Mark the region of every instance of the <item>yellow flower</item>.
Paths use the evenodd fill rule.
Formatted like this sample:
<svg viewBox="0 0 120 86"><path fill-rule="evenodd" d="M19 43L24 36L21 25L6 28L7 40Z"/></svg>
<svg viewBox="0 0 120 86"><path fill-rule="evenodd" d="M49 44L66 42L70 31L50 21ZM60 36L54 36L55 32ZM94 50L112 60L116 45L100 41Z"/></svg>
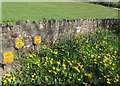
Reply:
<svg viewBox="0 0 120 86"><path fill-rule="evenodd" d="M78 65L79 67L81 63L77 63Z"/></svg>
<svg viewBox="0 0 120 86"><path fill-rule="evenodd" d="M112 62L109 62L109 64L112 64Z"/></svg>
<svg viewBox="0 0 120 86"><path fill-rule="evenodd" d="M85 42L88 43L88 41Z"/></svg>
<svg viewBox="0 0 120 86"><path fill-rule="evenodd" d="M22 74L23 72L21 70L19 74Z"/></svg>
<svg viewBox="0 0 120 86"><path fill-rule="evenodd" d="M60 63L61 62L57 61L57 64L60 65Z"/></svg>
<svg viewBox="0 0 120 86"><path fill-rule="evenodd" d="M42 65L46 66L46 62Z"/></svg>
<svg viewBox="0 0 120 86"><path fill-rule="evenodd" d="M50 63L51 64L53 64L51 60Z"/></svg>
<svg viewBox="0 0 120 86"><path fill-rule="evenodd" d="M62 51L65 51L63 48Z"/></svg>
<svg viewBox="0 0 120 86"><path fill-rule="evenodd" d="M84 65L80 65L80 68L84 67L82 66Z"/></svg>
<svg viewBox="0 0 120 86"><path fill-rule="evenodd" d="M120 77L117 73L116 76L118 78L120 78Z"/></svg>
<svg viewBox="0 0 120 86"><path fill-rule="evenodd" d="M54 49L56 51L59 49Z"/></svg>
<svg viewBox="0 0 120 86"><path fill-rule="evenodd" d="M81 70L84 71L84 69Z"/></svg>
<svg viewBox="0 0 120 86"><path fill-rule="evenodd" d="M104 63L105 67L109 66L109 65L105 63L105 65Z"/></svg>
<svg viewBox="0 0 120 86"><path fill-rule="evenodd" d="M33 55L29 54L29 57L33 58Z"/></svg>
<svg viewBox="0 0 120 86"><path fill-rule="evenodd" d="M7 83L6 79L5 81L4 79L3 83Z"/></svg>
<svg viewBox="0 0 120 86"><path fill-rule="evenodd" d="M60 71L60 69L56 68L57 71Z"/></svg>
<svg viewBox="0 0 120 86"><path fill-rule="evenodd" d="M35 54L31 54L35 57L37 56Z"/></svg>
<svg viewBox="0 0 120 86"><path fill-rule="evenodd" d="M36 64L39 66L40 66L40 64Z"/></svg>
<svg viewBox="0 0 120 86"><path fill-rule="evenodd" d="M76 40L76 44L77 43L80 41Z"/></svg>
<svg viewBox="0 0 120 86"><path fill-rule="evenodd" d="M107 78L107 76L103 76L106 78Z"/></svg>
<svg viewBox="0 0 120 86"><path fill-rule="evenodd" d="M106 75L106 77L110 77L110 75Z"/></svg>
<svg viewBox="0 0 120 86"><path fill-rule="evenodd" d="M53 70L55 70L55 67L52 67Z"/></svg>
<svg viewBox="0 0 120 86"><path fill-rule="evenodd" d="M107 81L110 81L109 77L108 79L107 77Z"/></svg>
<svg viewBox="0 0 120 86"><path fill-rule="evenodd" d="M51 60L54 60L52 57Z"/></svg>
<svg viewBox="0 0 120 86"><path fill-rule="evenodd" d="M100 58L100 56L97 57Z"/></svg>
<svg viewBox="0 0 120 86"><path fill-rule="evenodd" d="M112 56L110 54L106 54L106 56Z"/></svg>
<svg viewBox="0 0 120 86"><path fill-rule="evenodd" d="M83 82L84 85L87 85L87 83Z"/></svg>
<svg viewBox="0 0 120 86"><path fill-rule="evenodd" d="M38 64L38 61L37 61L33 64Z"/></svg>
<svg viewBox="0 0 120 86"><path fill-rule="evenodd" d="M97 59L94 59L94 61L97 61Z"/></svg>
<svg viewBox="0 0 120 86"><path fill-rule="evenodd" d="M9 76L8 77L12 75L8 74L5 74L5 76Z"/></svg>
<svg viewBox="0 0 120 86"><path fill-rule="evenodd" d="M3 77L4 78L6 78L5 74Z"/></svg>
<svg viewBox="0 0 120 86"><path fill-rule="evenodd" d="M11 79L8 79L8 82L11 82Z"/></svg>
<svg viewBox="0 0 120 86"><path fill-rule="evenodd" d="M48 56L44 57L47 58L48 58Z"/></svg>
<svg viewBox="0 0 120 86"><path fill-rule="evenodd" d="M52 49L49 49L50 52L53 52Z"/></svg>
<svg viewBox="0 0 120 86"><path fill-rule="evenodd" d="M73 64L75 61L72 61Z"/></svg>
<svg viewBox="0 0 120 86"><path fill-rule="evenodd" d="M82 79L79 79L81 78L77 79L79 81Z"/></svg>
<svg viewBox="0 0 120 86"><path fill-rule="evenodd" d="M93 62L96 64L97 64L97 62Z"/></svg>
<svg viewBox="0 0 120 86"><path fill-rule="evenodd" d="M116 65L114 63L111 65Z"/></svg>
<svg viewBox="0 0 120 86"><path fill-rule="evenodd" d="M70 79L73 77L69 76Z"/></svg>
<svg viewBox="0 0 120 86"><path fill-rule="evenodd" d="M70 61L66 61L69 63L70 63Z"/></svg>
<svg viewBox="0 0 120 86"><path fill-rule="evenodd" d="M108 84L111 84L111 82L107 81Z"/></svg>
<svg viewBox="0 0 120 86"><path fill-rule="evenodd" d="M42 45L45 47L47 47L47 45Z"/></svg>
<svg viewBox="0 0 120 86"><path fill-rule="evenodd" d="M115 79L116 82L119 82L119 79Z"/></svg>
<svg viewBox="0 0 120 86"><path fill-rule="evenodd" d="M69 64L70 65L72 65L71 61Z"/></svg>
<svg viewBox="0 0 120 86"><path fill-rule="evenodd" d="M95 55L91 55L92 59L94 56Z"/></svg>
<svg viewBox="0 0 120 86"><path fill-rule="evenodd" d="M116 68L111 68L113 70Z"/></svg>
<svg viewBox="0 0 120 86"><path fill-rule="evenodd" d="M62 65L64 70L66 70L66 65L64 64Z"/></svg>
<svg viewBox="0 0 120 86"><path fill-rule="evenodd" d="M52 72L56 75L58 73L54 71Z"/></svg>
<svg viewBox="0 0 120 86"><path fill-rule="evenodd" d="M79 67L74 67L74 69L78 71L79 72L81 71L77 68Z"/></svg>
<svg viewBox="0 0 120 86"><path fill-rule="evenodd" d="M115 55L117 52L118 51L114 51Z"/></svg>
<svg viewBox="0 0 120 86"><path fill-rule="evenodd" d="M50 72L52 72L52 70L47 70Z"/></svg>
<svg viewBox="0 0 120 86"><path fill-rule="evenodd" d="M35 81L33 80L36 80L32 78L31 80Z"/></svg>
<svg viewBox="0 0 120 86"><path fill-rule="evenodd" d="M92 67L92 65L88 65L91 67Z"/></svg>
<svg viewBox="0 0 120 86"><path fill-rule="evenodd" d="M58 52L53 52L53 54L58 54Z"/></svg>
<svg viewBox="0 0 120 86"><path fill-rule="evenodd" d="M31 76L34 77L34 75Z"/></svg>
<svg viewBox="0 0 120 86"><path fill-rule="evenodd" d="M55 41L52 43L55 44L60 43Z"/></svg>
<svg viewBox="0 0 120 86"><path fill-rule="evenodd" d="M15 80L15 77L12 77L13 80Z"/></svg>
<svg viewBox="0 0 120 86"><path fill-rule="evenodd" d="M87 76L90 78L92 78L92 75L87 73L84 75Z"/></svg>
<svg viewBox="0 0 120 86"><path fill-rule="evenodd" d="M43 76L46 78L48 76Z"/></svg>

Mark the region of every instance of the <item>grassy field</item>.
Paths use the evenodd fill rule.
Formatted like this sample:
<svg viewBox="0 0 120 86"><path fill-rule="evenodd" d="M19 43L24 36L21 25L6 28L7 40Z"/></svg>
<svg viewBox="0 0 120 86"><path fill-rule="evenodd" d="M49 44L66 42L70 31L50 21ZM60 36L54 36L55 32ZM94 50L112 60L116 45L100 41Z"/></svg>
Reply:
<svg viewBox="0 0 120 86"><path fill-rule="evenodd" d="M2 4L2 17L3 21L12 20L10 21L15 21L20 19L27 20L25 19L34 20L38 20L44 18L52 19L50 18L59 19L72 19L79 18L83 19L88 18L118 18L118 11L114 10L111 8L106 7L93 4L84 3L76 2L52 2L54 3L50 2L36 2L38 3L34 2L35 3L27 2L5 2L3 3Z"/></svg>

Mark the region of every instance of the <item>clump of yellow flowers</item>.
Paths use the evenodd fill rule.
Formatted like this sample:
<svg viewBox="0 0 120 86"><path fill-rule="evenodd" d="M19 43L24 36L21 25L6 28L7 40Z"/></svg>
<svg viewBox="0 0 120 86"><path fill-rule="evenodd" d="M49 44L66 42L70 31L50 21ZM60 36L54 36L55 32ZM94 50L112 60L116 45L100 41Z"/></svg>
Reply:
<svg viewBox="0 0 120 86"><path fill-rule="evenodd" d="M10 83L13 81L15 81L16 78L11 76L12 75L8 73L6 74L2 77L3 79L2 83L3 81L3 84Z"/></svg>

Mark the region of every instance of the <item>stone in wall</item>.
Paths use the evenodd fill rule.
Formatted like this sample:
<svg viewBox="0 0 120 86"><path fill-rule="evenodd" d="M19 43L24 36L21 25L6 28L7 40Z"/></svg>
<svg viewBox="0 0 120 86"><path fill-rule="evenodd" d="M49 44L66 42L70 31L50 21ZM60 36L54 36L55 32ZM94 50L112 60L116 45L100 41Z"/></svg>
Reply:
<svg viewBox="0 0 120 86"><path fill-rule="evenodd" d="M38 33L37 29L33 23L28 20L25 22L27 23L23 25L23 31L26 31L27 36L36 36Z"/></svg>

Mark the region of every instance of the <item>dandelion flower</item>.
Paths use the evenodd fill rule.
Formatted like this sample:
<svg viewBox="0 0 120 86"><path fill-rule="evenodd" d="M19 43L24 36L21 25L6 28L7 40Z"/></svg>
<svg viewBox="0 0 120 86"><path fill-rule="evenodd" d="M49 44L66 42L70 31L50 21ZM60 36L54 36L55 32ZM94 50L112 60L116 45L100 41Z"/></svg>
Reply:
<svg viewBox="0 0 120 86"><path fill-rule="evenodd" d="M31 80L33 81L36 80L32 78Z"/></svg>
<svg viewBox="0 0 120 86"><path fill-rule="evenodd" d="M7 83L7 81L5 80L3 80L3 83Z"/></svg>
<svg viewBox="0 0 120 86"><path fill-rule="evenodd" d="M81 78L77 79L79 81L82 79L79 79Z"/></svg>
<svg viewBox="0 0 120 86"><path fill-rule="evenodd" d="M56 68L56 71L60 71L60 69Z"/></svg>
<svg viewBox="0 0 120 86"><path fill-rule="evenodd" d="M11 82L11 79L8 79L8 82Z"/></svg>
<svg viewBox="0 0 120 86"><path fill-rule="evenodd" d="M53 52L53 54L58 54L58 52Z"/></svg>
<svg viewBox="0 0 120 86"><path fill-rule="evenodd" d="M60 63L61 62L57 61L57 64L60 65Z"/></svg>

